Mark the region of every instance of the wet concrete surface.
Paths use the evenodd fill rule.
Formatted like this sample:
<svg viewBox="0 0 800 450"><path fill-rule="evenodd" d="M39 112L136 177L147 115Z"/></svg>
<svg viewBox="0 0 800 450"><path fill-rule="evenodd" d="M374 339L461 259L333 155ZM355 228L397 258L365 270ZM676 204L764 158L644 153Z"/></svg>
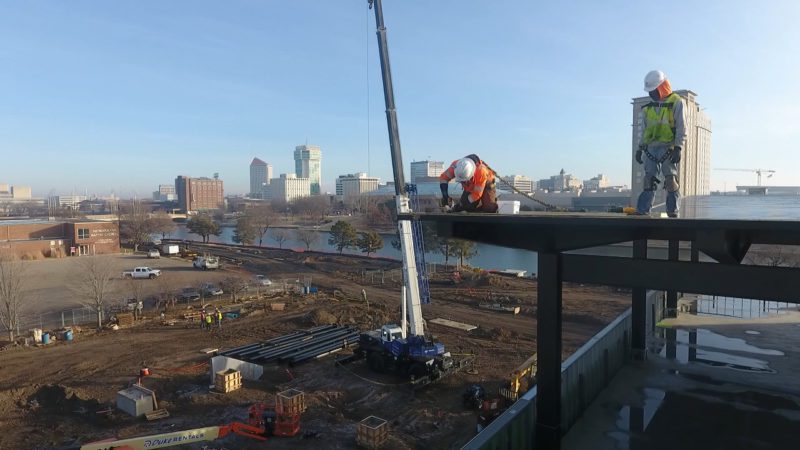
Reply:
<svg viewBox="0 0 800 450"><path fill-rule="evenodd" d="M679 318L668 328L658 328L649 336L647 361L629 363L591 405L578 422L567 434L562 443L562 449L576 450L627 449L679 449L694 450L725 449L800 449L800 331L796 323L776 323L753 321L721 321L717 324L707 321L700 327L683 324ZM800 320L799 314L792 320Z"/></svg>

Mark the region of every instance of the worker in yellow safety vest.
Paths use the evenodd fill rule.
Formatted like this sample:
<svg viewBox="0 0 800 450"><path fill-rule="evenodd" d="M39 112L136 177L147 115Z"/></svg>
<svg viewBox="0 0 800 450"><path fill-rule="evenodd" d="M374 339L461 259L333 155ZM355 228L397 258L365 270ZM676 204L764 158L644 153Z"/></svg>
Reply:
<svg viewBox="0 0 800 450"><path fill-rule="evenodd" d="M678 178L679 167L686 138L684 102L680 95L672 91L669 81L662 71L654 70L645 75L644 88L648 93L652 101L645 105L639 115L638 128L638 149L635 156L638 163L644 165L643 190L637 201L637 215L649 215L658 185L662 181L658 175L663 175L664 188L667 192L666 205L668 217L677 217L680 199Z"/></svg>

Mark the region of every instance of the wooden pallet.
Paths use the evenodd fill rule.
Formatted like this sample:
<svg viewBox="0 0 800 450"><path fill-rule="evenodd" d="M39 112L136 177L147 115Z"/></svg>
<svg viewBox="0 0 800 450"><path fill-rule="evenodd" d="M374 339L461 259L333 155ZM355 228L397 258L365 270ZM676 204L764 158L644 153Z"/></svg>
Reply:
<svg viewBox="0 0 800 450"><path fill-rule="evenodd" d="M166 418L170 416L169 412L165 409L162 408L145 414L146 418L148 421L152 421L161 419Z"/></svg>
<svg viewBox="0 0 800 450"><path fill-rule="evenodd" d="M226 393L242 388L242 379L240 371L232 369L227 369L229 370L217 372L215 375L215 389L220 392Z"/></svg>

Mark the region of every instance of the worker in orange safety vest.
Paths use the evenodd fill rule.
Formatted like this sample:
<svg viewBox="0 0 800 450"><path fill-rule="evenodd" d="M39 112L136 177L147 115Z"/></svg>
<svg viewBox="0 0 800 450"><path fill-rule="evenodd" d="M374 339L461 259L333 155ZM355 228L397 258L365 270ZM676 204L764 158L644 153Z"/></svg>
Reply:
<svg viewBox="0 0 800 450"><path fill-rule="evenodd" d="M495 176L494 172L473 153L463 158L454 161L439 177L442 196L441 204L444 208L452 204L448 192L448 184L452 179L462 184L463 193L459 201L452 205L452 211L482 212L493 213L498 211Z"/></svg>

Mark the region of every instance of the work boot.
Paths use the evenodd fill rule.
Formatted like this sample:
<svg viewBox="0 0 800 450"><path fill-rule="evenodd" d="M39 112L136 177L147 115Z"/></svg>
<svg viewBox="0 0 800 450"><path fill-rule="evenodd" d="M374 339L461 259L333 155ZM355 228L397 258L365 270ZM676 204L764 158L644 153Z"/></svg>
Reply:
<svg viewBox="0 0 800 450"><path fill-rule="evenodd" d="M676 212L668 212L667 215L670 218L678 218L678 213Z"/></svg>

